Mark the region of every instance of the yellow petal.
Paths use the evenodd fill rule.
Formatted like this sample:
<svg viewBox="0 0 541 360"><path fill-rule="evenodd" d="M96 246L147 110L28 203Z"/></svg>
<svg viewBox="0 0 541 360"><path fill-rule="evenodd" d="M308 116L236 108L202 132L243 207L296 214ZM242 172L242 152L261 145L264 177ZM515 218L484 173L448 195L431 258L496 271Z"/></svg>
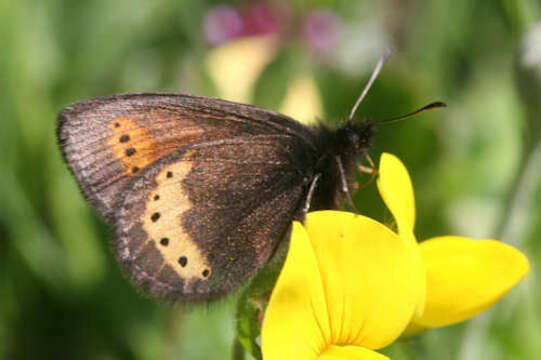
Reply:
<svg viewBox="0 0 541 360"><path fill-rule="evenodd" d="M381 354L363 347L348 345L344 346L330 345L325 351L317 360L389 360L389 358Z"/></svg>
<svg viewBox="0 0 541 360"><path fill-rule="evenodd" d="M402 162L394 155L387 153L383 153L380 159L379 170L379 174L377 182L378 189L386 205L393 215L400 231L406 230L403 226L407 226L410 231L413 231L415 220L415 208L414 193L410 177L407 170Z"/></svg>
<svg viewBox="0 0 541 360"><path fill-rule="evenodd" d="M417 283L422 284L418 289L417 298L417 306L414 317L420 317L424 310L424 304L426 293L426 279L424 266L413 231L415 220L415 206L414 193L410 176L404 164L394 155L387 153L383 153L380 158L379 173L377 184L379 192L386 205L392 214L396 222L401 239L412 249L408 252L413 257L414 269L413 268Z"/></svg>
<svg viewBox="0 0 541 360"><path fill-rule="evenodd" d="M507 244L493 240L476 240L455 236L443 236L420 243L421 253L426 267L427 275L427 298L425 311L422 317L415 320L417 324L427 327L433 327L453 324L470 318L478 314L493 304L502 297L528 273L529 267L528 259L520 252Z"/></svg>
<svg viewBox="0 0 541 360"><path fill-rule="evenodd" d="M312 246L307 233L300 223L294 221L288 255L272 294L266 311L262 328L262 352L265 360L315 360L320 353L327 347L329 336L328 314L321 280L321 276Z"/></svg>
<svg viewBox="0 0 541 360"><path fill-rule="evenodd" d="M417 306L419 287L425 285L416 282L415 267L412 262L411 247L407 246L396 234L383 225L367 217L344 212L332 211L321 211L308 214L305 226L317 258L328 308L331 344L347 344L376 349L386 346L397 338L409 322L414 311Z"/></svg>

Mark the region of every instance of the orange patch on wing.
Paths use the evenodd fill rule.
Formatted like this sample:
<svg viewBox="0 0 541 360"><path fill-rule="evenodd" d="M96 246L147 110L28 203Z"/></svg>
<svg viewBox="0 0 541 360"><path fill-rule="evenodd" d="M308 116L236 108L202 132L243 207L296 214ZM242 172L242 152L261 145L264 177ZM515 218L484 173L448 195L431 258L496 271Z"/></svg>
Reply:
<svg viewBox="0 0 541 360"><path fill-rule="evenodd" d="M140 126L133 120L127 117L120 117L111 121L107 127L114 133L107 139L107 143L114 155L124 166L126 175L131 176L138 175L142 169L158 159L156 155L156 143L146 129Z"/></svg>

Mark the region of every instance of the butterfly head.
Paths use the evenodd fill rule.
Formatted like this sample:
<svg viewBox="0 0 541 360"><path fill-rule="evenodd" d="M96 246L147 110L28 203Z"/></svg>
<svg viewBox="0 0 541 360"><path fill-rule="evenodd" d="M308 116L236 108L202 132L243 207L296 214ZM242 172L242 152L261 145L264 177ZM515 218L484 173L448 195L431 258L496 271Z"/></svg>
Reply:
<svg viewBox="0 0 541 360"><path fill-rule="evenodd" d="M347 122L336 131L338 145L340 149L339 152L343 154L357 155L361 155L367 152L371 144L371 140L374 134L373 124L368 122L356 124Z"/></svg>

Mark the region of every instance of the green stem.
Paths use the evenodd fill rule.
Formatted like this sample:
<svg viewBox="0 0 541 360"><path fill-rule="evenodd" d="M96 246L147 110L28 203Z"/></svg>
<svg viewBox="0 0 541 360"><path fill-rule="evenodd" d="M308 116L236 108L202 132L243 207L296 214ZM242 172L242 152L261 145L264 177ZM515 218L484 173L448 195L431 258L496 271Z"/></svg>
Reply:
<svg viewBox="0 0 541 360"><path fill-rule="evenodd" d="M233 350L232 359L235 360L245 360L245 352L244 348L240 342L236 336L233 346Z"/></svg>

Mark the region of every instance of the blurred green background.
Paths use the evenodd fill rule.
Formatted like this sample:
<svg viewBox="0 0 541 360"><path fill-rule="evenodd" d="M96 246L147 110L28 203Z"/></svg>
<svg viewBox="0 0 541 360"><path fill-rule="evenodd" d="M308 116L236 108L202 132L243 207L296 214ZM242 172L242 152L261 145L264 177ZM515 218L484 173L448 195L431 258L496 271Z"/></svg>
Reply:
<svg viewBox="0 0 541 360"><path fill-rule="evenodd" d="M383 118L405 113L434 100L445 100L450 107L380 128L371 154L376 160L382 151L396 153L411 170L417 197L419 239L450 233L482 238L497 238L515 245L528 255L532 264L531 275L490 311L467 323L435 330L385 350L394 359L539 359L541 352L541 289L538 283L541 243L541 5L534 0L344 1L235 2L168 0L17 0L0 0L0 359L228 359L235 327L235 296L212 305L189 308L164 306L139 294L124 278L109 251L110 229L85 202L61 158L55 140L55 115L68 103L117 92L176 91L241 100L303 117L303 111L334 123L345 119L382 50L391 46L395 51L359 111L360 116ZM372 186L354 195L360 210L386 222L391 219ZM273 39L270 44L246 45L239 51L227 47L247 35ZM231 94L241 84L245 93ZM244 62L260 62L248 70Z"/></svg>

